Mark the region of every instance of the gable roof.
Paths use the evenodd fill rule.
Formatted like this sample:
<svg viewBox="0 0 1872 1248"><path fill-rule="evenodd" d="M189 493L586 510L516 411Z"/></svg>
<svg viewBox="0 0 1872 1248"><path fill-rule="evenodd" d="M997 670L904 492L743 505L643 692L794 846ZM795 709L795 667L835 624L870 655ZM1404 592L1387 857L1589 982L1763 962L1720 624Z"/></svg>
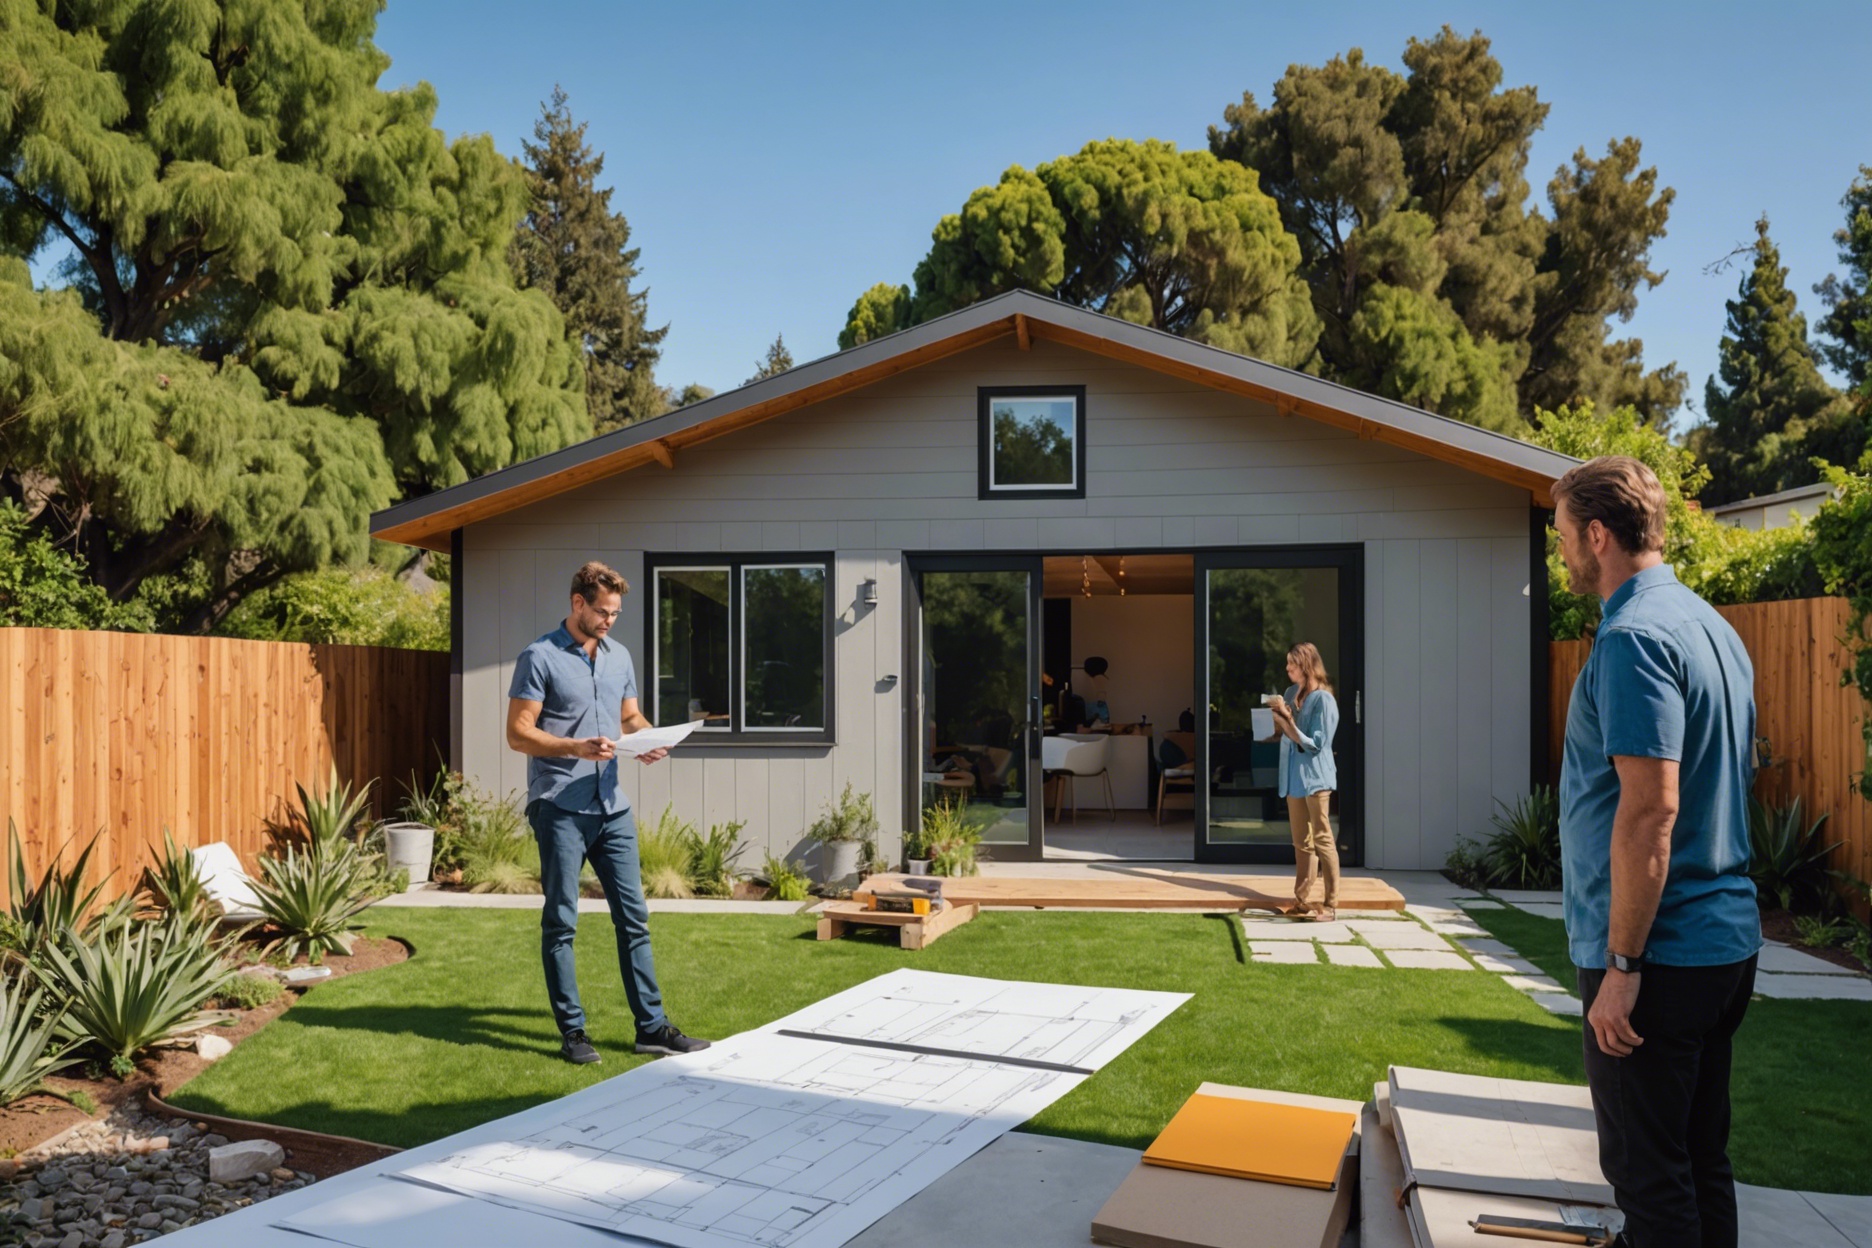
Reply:
<svg viewBox="0 0 1872 1248"><path fill-rule="evenodd" d="M1022 290L1011 292L705 400L378 512L370 521L373 537L440 550L449 549L450 530L493 518L601 479L653 463L672 468L678 451L1007 336L1015 336L1024 350L1037 337L1271 404L1283 414L1305 417L1527 489L1540 505L1552 506L1551 483L1577 462L1568 456L1420 409Z"/></svg>

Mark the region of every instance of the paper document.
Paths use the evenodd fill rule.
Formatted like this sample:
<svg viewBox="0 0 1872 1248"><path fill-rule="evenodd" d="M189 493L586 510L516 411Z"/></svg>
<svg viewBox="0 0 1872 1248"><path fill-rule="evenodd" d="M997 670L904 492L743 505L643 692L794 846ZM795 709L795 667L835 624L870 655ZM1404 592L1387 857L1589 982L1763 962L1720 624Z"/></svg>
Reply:
<svg viewBox="0 0 1872 1248"><path fill-rule="evenodd" d="M1258 740L1274 735L1275 729L1272 711L1268 707L1251 708L1251 727L1252 735Z"/></svg>
<svg viewBox="0 0 1872 1248"><path fill-rule="evenodd" d="M614 743L619 756L634 757L654 750L672 748L688 737L704 721L694 720L677 725L649 728L620 737Z"/></svg>

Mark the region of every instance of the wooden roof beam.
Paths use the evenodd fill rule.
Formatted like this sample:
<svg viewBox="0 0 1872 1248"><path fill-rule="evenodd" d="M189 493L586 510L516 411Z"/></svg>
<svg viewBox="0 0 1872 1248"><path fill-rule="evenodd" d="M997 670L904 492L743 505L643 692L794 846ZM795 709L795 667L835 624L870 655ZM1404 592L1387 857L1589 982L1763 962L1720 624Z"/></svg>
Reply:
<svg viewBox="0 0 1872 1248"><path fill-rule="evenodd" d="M1016 313L1013 318L1014 328L1018 349L1024 352L1032 350L1032 335L1029 320L1022 314Z"/></svg>
<svg viewBox="0 0 1872 1248"><path fill-rule="evenodd" d="M671 446L666 439L652 439L647 445L651 457L665 469L673 469L675 465Z"/></svg>

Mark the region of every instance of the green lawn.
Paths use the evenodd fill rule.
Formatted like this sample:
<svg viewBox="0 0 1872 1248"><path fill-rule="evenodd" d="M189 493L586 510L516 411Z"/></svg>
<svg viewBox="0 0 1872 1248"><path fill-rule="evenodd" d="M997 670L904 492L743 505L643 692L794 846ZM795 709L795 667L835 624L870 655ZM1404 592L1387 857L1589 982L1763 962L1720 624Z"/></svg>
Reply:
<svg viewBox="0 0 1872 1248"><path fill-rule="evenodd" d="M1580 1080L1578 1024L1555 1018L1489 974L1245 964L1237 926L1220 918L1195 916L989 913L919 954L904 953L883 938L817 943L809 918L761 916L656 915L653 920L659 970L673 1018L694 1035L720 1036L754 1027L898 965L995 977L1186 991L1195 997L1150 1035L1027 1126L1034 1131L1142 1148L1203 1079L1363 1099L1391 1063L1546 1080ZM559 1061L537 957L537 917L516 911L414 910L382 913L371 933L405 937L418 952L408 963L322 986L172 1098L180 1106L406 1145L421 1143L572 1091L637 1064L607 917L584 918L578 953L591 1029L605 1063L580 1069ZM1749 1182L1872 1192L1872 1170L1861 1150L1865 1079L1857 1101L1830 1119L1808 1119L1811 1136L1799 1150L1738 1150L1739 1172ZM1813 1015L1844 1046L1851 1012L1816 1011ZM1759 1112L1765 1130L1772 1102L1743 1096L1739 1128ZM1858 1051L1829 1061L1834 1071L1866 1067ZM1819 1081L1790 1060L1786 1078Z"/></svg>
<svg viewBox="0 0 1872 1248"><path fill-rule="evenodd" d="M1872 1195L1872 1157L1865 1144L1872 1117L1872 1008L1863 1002L1757 999L1752 1004L1736 1040L1732 1078L1733 1123L1730 1153L1740 1180L1771 1186ZM1577 985L1561 922L1512 909L1470 912L1472 918L1572 990ZM1573 1022L1573 1049L1561 1077L1574 1082L1584 1082L1578 1021Z"/></svg>

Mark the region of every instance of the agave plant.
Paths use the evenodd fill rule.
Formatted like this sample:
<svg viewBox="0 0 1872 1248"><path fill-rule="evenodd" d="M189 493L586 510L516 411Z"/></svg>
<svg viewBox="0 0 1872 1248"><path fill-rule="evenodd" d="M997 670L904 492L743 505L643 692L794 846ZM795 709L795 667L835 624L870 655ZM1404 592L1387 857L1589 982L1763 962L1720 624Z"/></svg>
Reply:
<svg viewBox="0 0 1872 1248"><path fill-rule="evenodd" d="M31 949L38 949L58 939L67 930L86 936L102 923L113 922L128 915L134 906L128 897L101 908L99 902L110 874L94 886L85 882L100 833L94 835L69 870L60 868L56 853L36 883L32 879L25 860L23 841L14 822L9 818L9 918L25 929Z"/></svg>
<svg viewBox="0 0 1872 1248"><path fill-rule="evenodd" d="M1829 874L1824 863L1840 842L1822 845L1821 833L1829 817L1825 812L1809 825L1804 819L1801 800L1797 797L1787 806L1772 806L1751 797L1750 806L1751 875L1760 891L1775 898L1782 910L1793 910L1797 901L1818 906L1827 900Z"/></svg>
<svg viewBox="0 0 1872 1248"><path fill-rule="evenodd" d="M70 1055L77 1041L63 1035L64 1011L58 1008L42 1015L44 990L36 985L29 988L26 974L0 980L0 1106L9 1104L39 1089L43 1079L77 1060Z"/></svg>
<svg viewBox="0 0 1872 1248"><path fill-rule="evenodd" d="M349 783L341 781L334 763L323 791L318 797L312 796L303 785L295 784L300 804L298 818L313 845L324 845L345 839L352 831L365 811L374 781L367 782L354 793Z"/></svg>
<svg viewBox="0 0 1872 1248"><path fill-rule="evenodd" d="M144 885L153 907L166 913L193 916L205 913L210 905L205 885L188 850L177 845L170 830L165 827L163 833L163 846L160 852L151 846L153 863L145 870Z"/></svg>
<svg viewBox="0 0 1872 1248"><path fill-rule="evenodd" d="M304 851L289 847L282 857L263 856L260 860L262 877L252 882L258 909L277 934L268 949L281 949L289 959L303 952L315 962L327 952L351 953L355 931L362 927L353 917L372 902L373 865L352 844L342 841L316 843Z"/></svg>
<svg viewBox="0 0 1872 1248"><path fill-rule="evenodd" d="M1558 799L1552 787L1540 785L1511 807L1497 800L1501 810L1490 818L1496 828L1483 847L1479 859L1489 887L1538 890L1558 888L1561 882L1561 858Z"/></svg>
<svg viewBox="0 0 1872 1248"><path fill-rule="evenodd" d="M712 825L707 836L702 836L692 828L687 830L688 866L691 888L697 897L731 897L737 874L737 861L744 848L739 842L739 835L745 823L731 822L725 825Z"/></svg>
<svg viewBox="0 0 1872 1248"><path fill-rule="evenodd" d="M45 954L58 991L66 998L66 1026L74 1036L102 1047L119 1077L129 1075L136 1052L212 1022L200 1013L202 1005L220 989L232 973L223 959L227 944L213 938L208 927L173 914L158 922L107 926L89 942L68 931L66 940L48 946Z"/></svg>

